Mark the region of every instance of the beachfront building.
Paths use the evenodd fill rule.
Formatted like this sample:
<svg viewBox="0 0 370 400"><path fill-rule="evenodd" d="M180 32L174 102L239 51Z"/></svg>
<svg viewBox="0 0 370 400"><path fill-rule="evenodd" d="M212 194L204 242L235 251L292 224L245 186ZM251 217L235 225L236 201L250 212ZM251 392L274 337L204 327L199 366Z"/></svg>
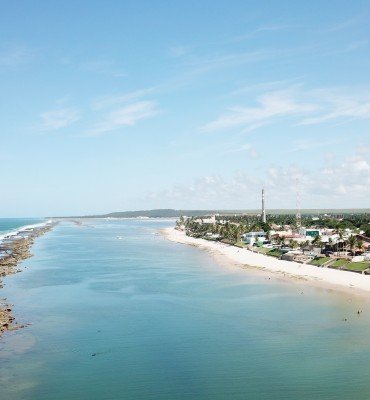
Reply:
<svg viewBox="0 0 370 400"><path fill-rule="evenodd" d="M362 242L363 244L363 248L367 250L370 250L370 238L362 234L358 234L360 235L356 235L357 240Z"/></svg>
<svg viewBox="0 0 370 400"><path fill-rule="evenodd" d="M302 237L304 237L309 240L321 235L321 231L318 229L312 229L304 228L300 228L299 233Z"/></svg>
<svg viewBox="0 0 370 400"><path fill-rule="evenodd" d="M259 242L262 243L267 240L266 237L266 233L262 231L258 232L249 232L242 235L242 241L247 244L252 245Z"/></svg>
<svg viewBox="0 0 370 400"><path fill-rule="evenodd" d="M205 236L207 238L212 240L216 240L221 238L221 235L216 233L208 232L207 232Z"/></svg>
<svg viewBox="0 0 370 400"><path fill-rule="evenodd" d="M194 221L200 223L205 224L214 224L212 225L216 224L216 215L212 215L207 218L199 218Z"/></svg>
<svg viewBox="0 0 370 400"><path fill-rule="evenodd" d="M312 252L304 254L302 251L298 250L291 250L281 256L282 260L299 262L300 263L305 263L315 258L316 254Z"/></svg>
<svg viewBox="0 0 370 400"><path fill-rule="evenodd" d="M287 237L293 235L293 233L292 229L287 229L283 230L270 230L270 235L282 237Z"/></svg>

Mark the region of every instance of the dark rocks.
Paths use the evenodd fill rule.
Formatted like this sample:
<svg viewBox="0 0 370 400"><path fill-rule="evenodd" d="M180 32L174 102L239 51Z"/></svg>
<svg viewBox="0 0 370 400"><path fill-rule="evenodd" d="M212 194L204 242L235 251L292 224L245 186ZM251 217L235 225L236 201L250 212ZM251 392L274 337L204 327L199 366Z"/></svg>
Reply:
<svg viewBox="0 0 370 400"><path fill-rule="evenodd" d="M21 272L21 269L17 268L18 264L22 261L32 256L30 249L36 238L44 234L53 228L57 224L56 223L34 229L25 237L17 238L13 240L11 239L1 243L1 249L3 253L0 259L0 277L4 277L7 275ZM0 336L4 331L18 329L25 326L14 323L15 318L11 314L12 308L8 305L0 302ZM0 279L0 288L2 288L3 284Z"/></svg>

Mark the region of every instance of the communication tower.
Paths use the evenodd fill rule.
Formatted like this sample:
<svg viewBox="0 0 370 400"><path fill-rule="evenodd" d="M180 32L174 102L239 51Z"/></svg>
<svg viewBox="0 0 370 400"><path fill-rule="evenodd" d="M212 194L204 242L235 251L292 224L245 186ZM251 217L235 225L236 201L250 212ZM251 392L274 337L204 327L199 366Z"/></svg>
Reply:
<svg viewBox="0 0 370 400"><path fill-rule="evenodd" d="M263 224L264 223L266 223L266 215L265 204L265 200L264 189L262 189L262 213L261 215Z"/></svg>
<svg viewBox="0 0 370 400"><path fill-rule="evenodd" d="M298 176L296 179L296 224L299 229L301 226L301 208L300 183Z"/></svg>

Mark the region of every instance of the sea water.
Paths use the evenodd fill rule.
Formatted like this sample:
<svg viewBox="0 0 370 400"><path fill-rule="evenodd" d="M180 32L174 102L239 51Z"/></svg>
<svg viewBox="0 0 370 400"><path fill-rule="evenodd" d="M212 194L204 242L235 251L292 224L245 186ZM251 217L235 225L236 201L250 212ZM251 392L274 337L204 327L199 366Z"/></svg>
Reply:
<svg viewBox="0 0 370 400"><path fill-rule="evenodd" d="M43 219L39 218L0 218L0 235L11 232L25 226L36 224L37 224L44 221Z"/></svg>
<svg viewBox="0 0 370 400"><path fill-rule="evenodd" d="M65 221L37 241L32 250L34 257L23 262L21 273L5 278L6 285L0 294L14 304L14 313L18 322L31 324L25 328L5 334L0 341L0 398L14 400L193 399L292 399L370 399L370 309L368 299L282 280L270 274L256 273L220 264L207 253L197 248L167 241L158 231L162 228L173 225L174 221L132 220L87 220L81 225Z"/></svg>

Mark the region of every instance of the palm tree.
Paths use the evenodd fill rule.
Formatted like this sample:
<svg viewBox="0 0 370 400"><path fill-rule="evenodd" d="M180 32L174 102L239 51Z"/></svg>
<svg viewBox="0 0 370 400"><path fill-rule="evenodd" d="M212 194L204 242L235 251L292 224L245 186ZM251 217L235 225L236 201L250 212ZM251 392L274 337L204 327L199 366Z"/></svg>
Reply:
<svg viewBox="0 0 370 400"><path fill-rule="evenodd" d="M229 224L228 235L228 239L232 241L237 241L237 229L238 227L232 224Z"/></svg>
<svg viewBox="0 0 370 400"><path fill-rule="evenodd" d="M306 241L300 242L299 246L302 251L303 254L305 254L305 248L309 245L309 241L307 239Z"/></svg>
<svg viewBox="0 0 370 400"><path fill-rule="evenodd" d="M314 245L318 247L320 247L320 254L322 251L323 243L321 239L321 237L322 236L319 235L315 236L315 237L312 242L312 245Z"/></svg>
<svg viewBox="0 0 370 400"><path fill-rule="evenodd" d="M330 245L330 250L334 249L333 248L333 239L330 237L328 241L329 247Z"/></svg>
<svg viewBox="0 0 370 400"><path fill-rule="evenodd" d="M354 251L353 251L356 246L357 242L357 239L355 235L351 235L348 240L348 243L350 247L351 252L354 254Z"/></svg>
<svg viewBox="0 0 370 400"><path fill-rule="evenodd" d="M234 227L234 238L236 242L237 243L241 241L242 228L239 223L239 225Z"/></svg>
<svg viewBox="0 0 370 400"><path fill-rule="evenodd" d="M337 256L339 256L339 251L338 249L339 241L341 242L343 241L344 233L343 229L338 229L337 232L339 239L338 241L338 238L336 243L337 251Z"/></svg>
<svg viewBox="0 0 370 400"><path fill-rule="evenodd" d="M317 237L316 235L312 241L312 244L317 245L318 245L319 242L320 244L321 239L320 235L317 235Z"/></svg>
<svg viewBox="0 0 370 400"><path fill-rule="evenodd" d="M222 238L228 237L227 236L227 229L225 225L223 225L220 229L220 234Z"/></svg>
<svg viewBox="0 0 370 400"><path fill-rule="evenodd" d="M229 222L227 221L223 228L224 228L224 238L229 239L231 232L231 226Z"/></svg>
<svg viewBox="0 0 370 400"><path fill-rule="evenodd" d="M363 240L358 240L357 243L357 248L361 251L363 251L364 247L364 243Z"/></svg>

